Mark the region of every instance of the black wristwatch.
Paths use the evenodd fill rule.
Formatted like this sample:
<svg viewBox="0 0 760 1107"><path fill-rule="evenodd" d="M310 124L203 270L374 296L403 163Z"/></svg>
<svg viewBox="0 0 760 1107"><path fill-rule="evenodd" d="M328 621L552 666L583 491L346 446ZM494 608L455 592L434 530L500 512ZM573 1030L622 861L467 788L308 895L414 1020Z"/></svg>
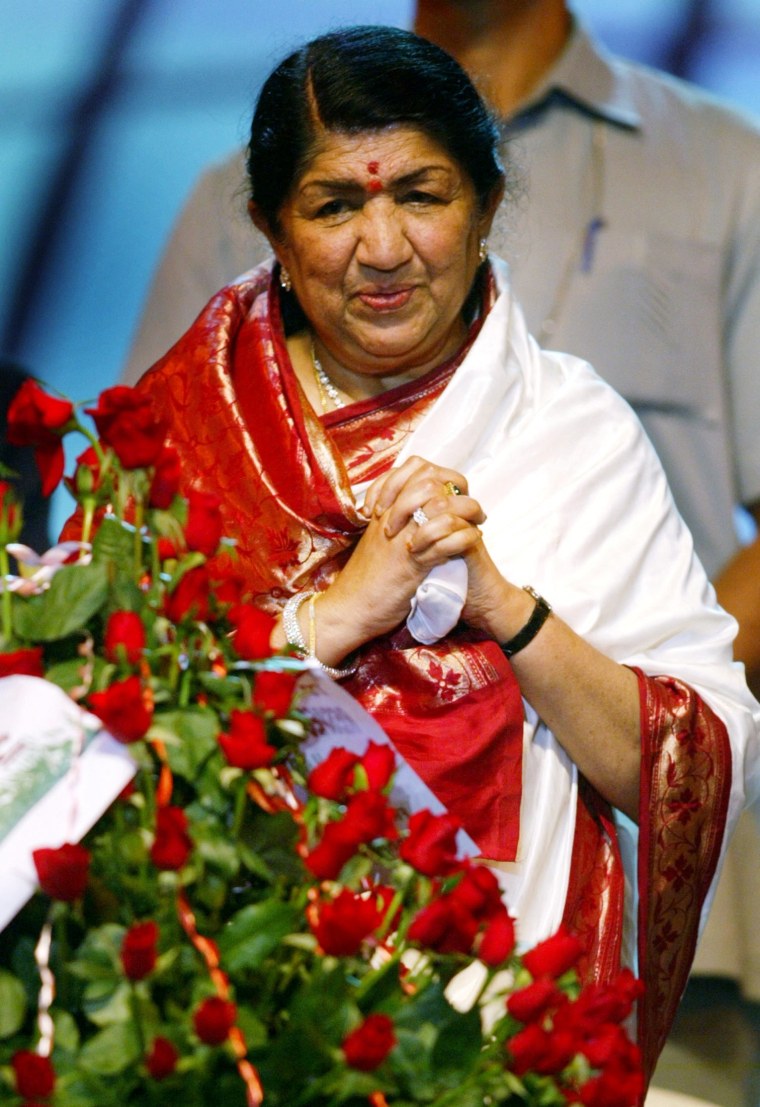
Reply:
<svg viewBox="0 0 760 1107"><path fill-rule="evenodd" d="M535 607L528 620L521 630L508 641L499 647L508 659L527 646L536 636L553 610L548 602L530 586L526 585L524 589L535 601Z"/></svg>

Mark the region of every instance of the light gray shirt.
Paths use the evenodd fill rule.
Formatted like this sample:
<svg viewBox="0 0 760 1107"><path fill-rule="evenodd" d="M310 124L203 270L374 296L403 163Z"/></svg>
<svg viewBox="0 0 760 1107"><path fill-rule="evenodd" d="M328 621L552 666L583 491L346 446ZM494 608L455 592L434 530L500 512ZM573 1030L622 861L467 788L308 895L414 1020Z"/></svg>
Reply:
<svg viewBox="0 0 760 1107"><path fill-rule="evenodd" d="M508 152L524 174L523 197L500 208L489 240L492 251L509 260L515 290L531 329L546 346L585 357L635 408L662 459L678 504L709 574L714 575L737 548L733 505L760 501L760 388L760 127L693 87L641 66L608 55L577 25L566 49L542 86L513 120ZM124 378L133 381L177 339L213 292L270 253L246 217L241 154L203 173L179 218L153 282Z"/></svg>

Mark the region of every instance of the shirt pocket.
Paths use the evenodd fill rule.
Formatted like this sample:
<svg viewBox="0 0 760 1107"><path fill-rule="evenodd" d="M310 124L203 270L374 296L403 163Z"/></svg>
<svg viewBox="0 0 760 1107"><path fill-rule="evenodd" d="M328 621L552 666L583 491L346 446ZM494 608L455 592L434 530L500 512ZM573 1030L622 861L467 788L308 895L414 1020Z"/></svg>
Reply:
<svg viewBox="0 0 760 1107"><path fill-rule="evenodd" d="M715 244L686 239L604 228L599 234L591 271L574 273L552 344L588 359L597 371L641 412L648 410L679 413L714 424L721 420L725 402L722 363L721 316L721 252Z"/></svg>

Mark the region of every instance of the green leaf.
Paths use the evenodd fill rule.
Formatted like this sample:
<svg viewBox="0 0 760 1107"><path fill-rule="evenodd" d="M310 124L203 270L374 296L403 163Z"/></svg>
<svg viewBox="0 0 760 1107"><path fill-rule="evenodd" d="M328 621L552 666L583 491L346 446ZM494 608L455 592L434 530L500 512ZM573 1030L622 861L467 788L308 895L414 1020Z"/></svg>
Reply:
<svg viewBox="0 0 760 1107"><path fill-rule="evenodd" d="M156 717L156 723L161 732L151 729L151 734L166 732L180 741L167 742L167 753L172 771L186 779L193 780L205 759L218 748L216 737L220 730L219 720L215 712L201 708L187 708L187 709L159 713Z"/></svg>
<svg viewBox="0 0 760 1107"><path fill-rule="evenodd" d="M431 1062L432 1070L442 1077L446 1083L456 1084L461 1082L476 1062L482 1049L482 1033L479 1007L475 1006L469 1012L461 1013L452 1011L450 1016L441 1027L433 1049Z"/></svg>
<svg viewBox="0 0 760 1107"><path fill-rule="evenodd" d="M102 658L96 657L89 662L82 658L72 659L55 664L46 670L45 678L58 686L68 693L83 683L84 670L87 664L93 664L93 675L91 683L92 687L100 687L100 675L107 666Z"/></svg>
<svg viewBox="0 0 760 1107"><path fill-rule="evenodd" d="M131 1023L119 1023L107 1027L98 1033L84 1045L80 1055L80 1065L89 1071L103 1075L110 1075L120 1073L139 1059L141 1054L140 1045L136 1032Z"/></svg>
<svg viewBox="0 0 760 1107"><path fill-rule="evenodd" d="M245 907L236 914L224 931L219 941L222 961L230 972L246 971L257 967L270 955L285 936L298 926L298 913L291 905L270 900L262 903Z"/></svg>
<svg viewBox="0 0 760 1107"><path fill-rule="evenodd" d="M21 982L13 974L0 969L0 1039L9 1038L21 1028L26 1013L27 1005L25 990Z"/></svg>
<svg viewBox="0 0 760 1107"><path fill-rule="evenodd" d="M108 595L108 574L106 565L93 563L89 565L72 565L63 567L54 577L49 590L41 595L29 598L25 603L14 608L14 630L20 638L41 642L53 641L64 638L76 631L81 630L104 604Z"/></svg>
<svg viewBox="0 0 760 1107"><path fill-rule="evenodd" d="M110 562L117 565L131 565L134 554L134 528L111 515L105 515L100 522L93 541L93 561L105 563Z"/></svg>

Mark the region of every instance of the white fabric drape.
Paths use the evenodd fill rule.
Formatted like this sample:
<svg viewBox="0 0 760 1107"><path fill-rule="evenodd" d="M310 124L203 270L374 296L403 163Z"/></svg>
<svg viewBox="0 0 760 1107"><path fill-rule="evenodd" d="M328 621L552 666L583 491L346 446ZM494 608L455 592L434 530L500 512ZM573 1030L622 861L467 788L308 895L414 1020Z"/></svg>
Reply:
<svg viewBox="0 0 760 1107"><path fill-rule="evenodd" d="M694 555L691 537L674 506L663 471L643 430L627 404L579 358L542 351L528 333L521 311L510 295L506 266L493 262L500 293L477 338L446 389L408 441L397 464L414 454L462 472L488 517L482 528L486 545L503 574L516 585L532 584L571 627L606 655L651 674L671 674L693 686L726 724L731 742L734 766L727 824L726 842L748 798L760 797L760 708L746 689L742 668L731 661L735 621L717 606L713 590ZM576 770L557 742L526 704L523 812L518 862L500 867L508 903L518 916L520 938L527 942L547 935L559 922L566 892L575 808Z"/></svg>

